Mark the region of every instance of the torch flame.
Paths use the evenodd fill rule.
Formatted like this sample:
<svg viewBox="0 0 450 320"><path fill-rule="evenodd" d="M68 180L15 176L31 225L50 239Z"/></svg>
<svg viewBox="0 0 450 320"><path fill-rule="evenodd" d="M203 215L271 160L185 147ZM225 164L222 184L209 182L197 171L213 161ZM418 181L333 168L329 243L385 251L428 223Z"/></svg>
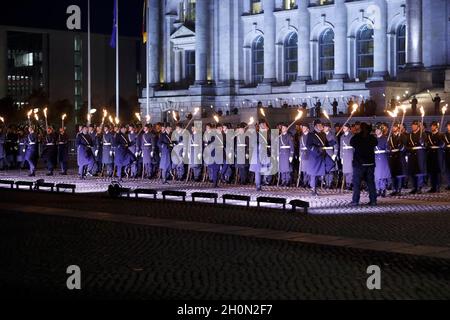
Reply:
<svg viewBox="0 0 450 320"><path fill-rule="evenodd" d="M65 120L67 118L67 114L63 114L65 115L62 115L62 120Z"/></svg>
<svg viewBox="0 0 450 320"><path fill-rule="evenodd" d="M251 117L249 121L249 125L253 125L255 121L254 117Z"/></svg>
<svg viewBox="0 0 450 320"><path fill-rule="evenodd" d="M27 117L30 118L33 112L33 110L31 110L27 113Z"/></svg>
<svg viewBox="0 0 450 320"><path fill-rule="evenodd" d="M302 110L298 110L298 113L295 119L295 121L296 121L300 120L303 116L303 111Z"/></svg>
<svg viewBox="0 0 450 320"><path fill-rule="evenodd" d="M264 109L262 108L261 107L260 112L263 117L266 117L266 114Z"/></svg>
<svg viewBox="0 0 450 320"><path fill-rule="evenodd" d="M221 122L219 120L219 118L216 114L214 117L214 119L216 122L217 123Z"/></svg>
<svg viewBox="0 0 450 320"><path fill-rule="evenodd" d="M139 122L141 122L141 117L140 113L135 113L135 115Z"/></svg>
<svg viewBox="0 0 450 320"><path fill-rule="evenodd" d="M117 116L115 119L115 124L118 125L119 125L120 121L120 120Z"/></svg>
<svg viewBox="0 0 450 320"><path fill-rule="evenodd" d="M402 105L402 110L404 114L406 114L407 108L407 106L406 105Z"/></svg>
<svg viewBox="0 0 450 320"><path fill-rule="evenodd" d="M445 115L447 111L448 105L447 103L443 108L442 106L442 114Z"/></svg>
<svg viewBox="0 0 450 320"><path fill-rule="evenodd" d="M109 122L112 124L114 124L114 121L112 116L109 116Z"/></svg>
<svg viewBox="0 0 450 320"><path fill-rule="evenodd" d="M33 110L33 113L36 114L39 112L39 109L37 108Z"/></svg>
<svg viewBox="0 0 450 320"><path fill-rule="evenodd" d="M42 111L44 112L44 116L47 117L47 114L48 108L46 108Z"/></svg>
<svg viewBox="0 0 450 320"><path fill-rule="evenodd" d="M352 114L356 113L359 107L358 104L355 104L353 105Z"/></svg>
<svg viewBox="0 0 450 320"><path fill-rule="evenodd" d="M38 114L33 115L35 116L36 121L39 121L39 117Z"/></svg>
<svg viewBox="0 0 450 320"><path fill-rule="evenodd" d="M395 110L392 112L393 111L388 111L389 116L393 118L396 118L398 116L398 112L399 111Z"/></svg>
<svg viewBox="0 0 450 320"><path fill-rule="evenodd" d="M324 117L329 120L330 120L329 116L326 110L324 110L323 113Z"/></svg>
<svg viewBox="0 0 450 320"><path fill-rule="evenodd" d="M201 108L195 108L194 111L193 115L195 116L199 113L200 109Z"/></svg>
<svg viewBox="0 0 450 320"><path fill-rule="evenodd" d="M425 111L423 106L421 106L420 109L421 117L423 118L425 115Z"/></svg>
<svg viewBox="0 0 450 320"><path fill-rule="evenodd" d="M151 119L151 117L152 116L148 115L146 117L146 122L149 123Z"/></svg>
<svg viewBox="0 0 450 320"><path fill-rule="evenodd" d="M176 111L172 112L172 116L174 121L177 122L178 122L178 120L176 112L174 112Z"/></svg>
<svg viewBox="0 0 450 320"><path fill-rule="evenodd" d="M4 123L5 123L5 121L3 117L0 117L0 121Z"/></svg>
<svg viewBox="0 0 450 320"><path fill-rule="evenodd" d="M104 109L103 112L103 118L106 118L108 115L108 113L106 109Z"/></svg>

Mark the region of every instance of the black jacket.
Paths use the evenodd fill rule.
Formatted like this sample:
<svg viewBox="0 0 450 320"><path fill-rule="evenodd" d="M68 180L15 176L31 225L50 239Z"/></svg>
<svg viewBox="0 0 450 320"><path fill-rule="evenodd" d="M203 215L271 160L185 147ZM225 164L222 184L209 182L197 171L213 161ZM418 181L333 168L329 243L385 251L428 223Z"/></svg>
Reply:
<svg viewBox="0 0 450 320"><path fill-rule="evenodd" d="M377 140L374 136L370 134L365 137L362 133L358 133L352 138L350 143L354 150L353 166L356 167L358 166L375 165L375 148L378 144Z"/></svg>

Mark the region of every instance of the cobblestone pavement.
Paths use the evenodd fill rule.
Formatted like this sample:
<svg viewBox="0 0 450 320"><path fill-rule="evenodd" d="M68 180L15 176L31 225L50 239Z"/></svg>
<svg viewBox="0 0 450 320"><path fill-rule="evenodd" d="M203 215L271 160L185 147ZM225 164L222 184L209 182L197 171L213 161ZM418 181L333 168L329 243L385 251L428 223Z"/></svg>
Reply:
<svg viewBox="0 0 450 320"><path fill-rule="evenodd" d="M351 201L351 192L341 193L335 190L322 190L319 197L311 196L309 189L301 188L267 187L261 192L256 192L254 186L222 185L217 189L212 189L210 183L178 182L172 182L166 186L157 180L125 179L122 185L128 188L152 188L160 191L165 190L187 191L189 197L192 192L216 192L220 196L224 194L252 195L251 205L256 207L256 197L261 196L281 197L289 200L300 199L310 203L310 213L315 215L322 214L352 214L356 215L361 214L408 213L420 212L425 213L450 213L450 191L445 191L438 194L431 194L409 195L406 189L404 195L399 197L379 198L379 205L375 207L361 206L356 208L348 206ZM113 179L101 178L91 178L80 182L76 175L45 177L45 171L40 171L36 178L28 178L25 172L14 171L0 172L0 179L5 179L27 181L35 181L40 178L48 182L77 184L77 193L86 193L105 192ZM363 192L361 203L369 202L368 195ZM242 203L229 202L233 204L242 205Z"/></svg>
<svg viewBox="0 0 450 320"><path fill-rule="evenodd" d="M380 253L342 248L336 248L234 236L178 230L90 220L10 213L0 215L0 286L3 293L8 293L10 297L25 296L44 299L52 297L65 298L197 299L441 299L450 299L450 263L446 260ZM82 272L82 291L74 293L66 291L66 268L70 265L78 265ZM367 275L366 270L369 265L379 265L382 271L382 291L369 291L366 286Z"/></svg>
<svg viewBox="0 0 450 320"><path fill-rule="evenodd" d="M450 212L424 212L418 211L392 212L388 211L368 214L364 213L353 213L343 210L342 214L317 214L305 215L266 208L249 208L238 206L226 206L203 203L185 203L174 201L169 202L128 199L112 200L105 194L80 194L76 195L27 192L17 192L4 189L0 189L0 201L12 204L24 204L32 206L49 206L56 208L104 212L186 221L190 221L237 226L325 235L399 242L404 242L419 245L443 246L450 247Z"/></svg>

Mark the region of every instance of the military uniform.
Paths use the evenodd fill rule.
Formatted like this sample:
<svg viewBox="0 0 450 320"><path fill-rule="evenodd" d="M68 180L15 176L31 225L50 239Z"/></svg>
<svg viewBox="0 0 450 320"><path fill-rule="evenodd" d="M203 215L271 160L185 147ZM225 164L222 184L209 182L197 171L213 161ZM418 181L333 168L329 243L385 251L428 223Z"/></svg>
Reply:
<svg viewBox="0 0 450 320"><path fill-rule="evenodd" d="M35 176L35 171L38 159L38 140L37 135L33 132L34 133L29 133L25 142L26 144L26 149L24 159L28 164L30 173L30 176Z"/></svg>
<svg viewBox="0 0 450 320"><path fill-rule="evenodd" d="M42 158L46 163L48 172L47 175L53 175L53 171L57 166L58 148L57 141L58 137L57 137L56 133L52 132L51 134L47 134L44 139L43 143L43 147Z"/></svg>
<svg viewBox="0 0 450 320"><path fill-rule="evenodd" d="M245 134L238 134L235 139L235 165L240 185L246 185L248 182L249 169L249 165L250 153L248 139ZM245 128L246 126L241 126L241 128Z"/></svg>
<svg viewBox="0 0 450 320"><path fill-rule="evenodd" d="M439 192L441 183L441 174L444 172L443 167L443 158L444 156L443 149L445 145L442 135L438 132L430 132L427 136L426 144L427 148L427 172L430 178L431 188L430 193Z"/></svg>
<svg viewBox="0 0 450 320"><path fill-rule="evenodd" d="M93 151L93 142L90 135L88 134L79 133L76 138L77 154L77 160L79 169L78 173L81 179L84 179L86 170L90 174L92 174L94 168L95 162Z"/></svg>
<svg viewBox="0 0 450 320"><path fill-rule="evenodd" d="M202 178L202 162L203 150L201 140L202 142L201 133L196 132L191 135L189 146L189 166L193 174L193 178L195 182L200 182ZM190 174L190 172L187 173Z"/></svg>
<svg viewBox="0 0 450 320"><path fill-rule="evenodd" d="M328 141L324 132L319 132L315 129L308 134L307 141L306 145L307 145L310 160L309 165L309 169L308 173L310 177L310 184L313 194L317 194L316 190L317 178L322 177L331 172L335 167L335 163L329 156L326 151L329 146ZM316 120L315 124L316 126L317 122Z"/></svg>
<svg viewBox="0 0 450 320"><path fill-rule="evenodd" d="M299 140L299 173L301 176L299 180L300 181L301 179L302 185L302 186L307 187L309 184L310 178L308 172L309 172L310 162L310 158L307 146L307 138L309 133L307 134L302 134L302 135Z"/></svg>
<svg viewBox="0 0 450 320"><path fill-rule="evenodd" d="M6 136L1 130L0 132L0 169L4 169L6 165L6 155L5 144Z"/></svg>
<svg viewBox="0 0 450 320"><path fill-rule="evenodd" d="M447 131L443 136L443 138L445 146L445 151L444 158L445 168L447 180L447 190L450 190L450 131Z"/></svg>
<svg viewBox="0 0 450 320"><path fill-rule="evenodd" d="M279 172L281 180L281 186L289 186L291 183L293 169L292 171L292 163L294 155L294 144L293 137L288 133L280 135L279 140Z"/></svg>
<svg viewBox="0 0 450 320"><path fill-rule="evenodd" d="M114 146L115 144L115 165L117 169L117 175L121 180L125 169L125 172L130 166L136 162L136 158L134 154L129 149L132 144L129 140L127 134L119 132L116 136Z"/></svg>
<svg viewBox="0 0 450 320"><path fill-rule="evenodd" d="M181 129L178 129L173 136L173 138L172 142L176 151L175 153L174 151L174 159L172 159L172 168L175 172L177 180L181 181L183 178L185 174L184 153L185 152L184 139Z"/></svg>
<svg viewBox="0 0 450 320"><path fill-rule="evenodd" d="M385 196L389 181L391 180L391 174L389 166L387 137L383 135L377 138L378 145L375 148L375 182L376 188L379 196Z"/></svg>
<svg viewBox="0 0 450 320"><path fill-rule="evenodd" d="M165 132L160 135L158 142L158 146L160 151L160 158L159 167L161 171L161 176L163 180L164 183L167 183L168 176L169 176L172 165L171 155L172 153L173 148L173 144L169 135Z"/></svg>
<svg viewBox="0 0 450 320"><path fill-rule="evenodd" d="M426 148L425 141L426 137L426 133L424 131L421 136L421 131L419 130L413 134L413 132L408 135L407 145L408 151L408 171L409 175L413 181L413 188L412 193L420 192L424 184L424 179L427 174Z"/></svg>
<svg viewBox="0 0 450 320"><path fill-rule="evenodd" d="M144 170L144 176L150 179L153 177L154 170L153 169L153 158L156 152L156 137L153 132L149 131L148 133L143 132L140 142L140 149L142 152L142 158Z"/></svg>
<svg viewBox="0 0 450 320"><path fill-rule="evenodd" d="M388 148L388 158L389 166L392 178L392 182L393 192L391 195L393 196L401 194L401 193L405 178L407 177L408 167L405 155L407 142L406 135L402 134L400 133L393 133L389 139Z"/></svg>
<svg viewBox="0 0 450 320"><path fill-rule="evenodd" d="M329 157L333 159L334 162L339 152L338 148L336 136L332 133L331 130L326 133L325 133L328 143L329 146L325 149ZM325 176L325 179L326 187L331 189L333 181L334 177L334 173L335 173L337 169L336 167L332 169L332 171Z"/></svg>
<svg viewBox="0 0 450 320"><path fill-rule="evenodd" d="M19 165L21 169L24 169L25 162L26 144L26 140L27 140L26 136L22 135L21 134L18 138L18 144L19 148L18 152L18 156L17 160Z"/></svg>
<svg viewBox="0 0 450 320"><path fill-rule="evenodd" d="M114 159L114 137L113 133L109 132L104 132L102 136L102 174L104 170L106 167L106 173L108 177L112 177L113 175Z"/></svg>
<svg viewBox="0 0 450 320"><path fill-rule="evenodd" d="M354 135L349 132L342 134L340 141L340 157L342 165L342 172L345 179L347 189L350 189L352 183L353 177L353 166L352 162L353 162L354 149L351 145L350 142Z"/></svg>
<svg viewBox="0 0 450 320"><path fill-rule="evenodd" d="M129 132L128 135L129 146L128 148L130 152L135 158L132 164L130 164L131 170L131 176L135 179L138 175L138 163L137 159L139 158L139 154L140 152L139 147L138 134L134 132Z"/></svg>
<svg viewBox="0 0 450 320"><path fill-rule="evenodd" d="M67 173L68 167L69 147L68 143L69 143L68 137L66 133L65 132L63 133L59 133L58 136L58 160L60 165L61 173L61 174L66 175Z"/></svg>
<svg viewBox="0 0 450 320"><path fill-rule="evenodd" d="M213 183L214 188L217 188L219 180L220 165L223 163L223 153L224 145L222 139L221 134L216 132L211 132L211 135L205 137L205 150L207 147L209 151L212 148L209 154L206 155L209 157L209 163L207 163L209 180ZM216 152L218 152L222 155L218 155L218 159L216 159ZM208 147L212 145L212 147Z"/></svg>

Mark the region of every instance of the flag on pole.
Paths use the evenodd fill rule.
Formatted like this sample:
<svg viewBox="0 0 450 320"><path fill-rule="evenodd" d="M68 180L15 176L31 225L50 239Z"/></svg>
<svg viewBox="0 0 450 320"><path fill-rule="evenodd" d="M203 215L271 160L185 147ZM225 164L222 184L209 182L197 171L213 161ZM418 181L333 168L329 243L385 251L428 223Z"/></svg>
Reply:
<svg viewBox="0 0 450 320"><path fill-rule="evenodd" d="M117 0L115 0L114 3L113 23L113 29L111 38L110 45L112 48L116 48L116 43L117 25L117 15L118 11L117 4Z"/></svg>
<svg viewBox="0 0 450 320"><path fill-rule="evenodd" d="M147 17L148 11L148 0L144 0L143 15L142 33L143 43L146 44L148 40L147 21L148 15Z"/></svg>

